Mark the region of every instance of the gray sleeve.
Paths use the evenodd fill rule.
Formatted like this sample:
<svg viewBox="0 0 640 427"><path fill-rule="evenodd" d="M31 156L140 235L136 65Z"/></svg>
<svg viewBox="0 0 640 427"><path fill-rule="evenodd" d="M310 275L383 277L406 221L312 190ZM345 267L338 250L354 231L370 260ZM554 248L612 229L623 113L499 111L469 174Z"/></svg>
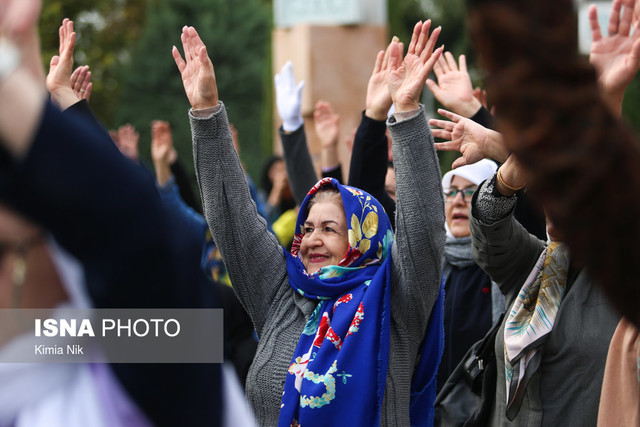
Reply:
<svg viewBox="0 0 640 427"><path fill-rule="evenodd" d="M305 132L304 125L303 125L295 131L289 134L285 133L282 127L279 128L279 134L282 142L284 158L287 172L292 191L297 204L301 205L308 192L311 188L318 180L310 154L308 149Z"/></svg>
<svg viewBox="0 0 640 427"><path fill-rule="evenodd" d="M236 293L252 319L257 332L260 333L271 304L276 297L279 289L286 280L286 260L276 237L268 231L266 223L258 214L250 193L238 156L234 149L225 108L221 102L222 108L211 116L200 118L189 112L192 133L194 162L206 219L216 245L219 249Z"/></svg>
<svg viewBox="0 0 640 427"><path fill-rule="evenodd" d="M523 284L536 262L546 243L527 232L525 228L514 219L513 214L517 199L516 195L511 197L497 196L494 192L495 178L485 181L473 197L470 222L473 255L476 262L491 278L498 286L508 302L512 300Z"/></svg>
<svg viewBox="0 0 640 427"><path fill-rule="evenodd" d="M441 279L441 268L445 237L445 211L438 158L434 146L434 141L422 108L419 114L402 121L394 122L395 117L390 118L387 123L393 142L394 165L396 173L396 193L397 199L395 240L392 249L393 268L392 273L392 313L394 317L405 318L409 334L413 330L421 338L438 295Z"/></svg>

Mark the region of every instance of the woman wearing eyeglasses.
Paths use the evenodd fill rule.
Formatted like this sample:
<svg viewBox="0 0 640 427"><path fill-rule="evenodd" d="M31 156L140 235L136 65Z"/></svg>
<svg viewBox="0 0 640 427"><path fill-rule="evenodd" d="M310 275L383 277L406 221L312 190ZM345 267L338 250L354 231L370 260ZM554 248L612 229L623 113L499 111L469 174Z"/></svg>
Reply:
<svg viewBox="0 0 640 427"><path fill-rule="evenodd" d="M441 180L444 192L447 235L442 268L445 287L445 309L444 313L445 345L438 373L437 386L439 391L470 347L484 336L494 322L504 310L504 299L495 285L473 259L471 251L471 243L469 223L471 200L472 196L480 184L495 173L497 166L493 161L486 159L477 163L460 167L447 172Z"/></svg>

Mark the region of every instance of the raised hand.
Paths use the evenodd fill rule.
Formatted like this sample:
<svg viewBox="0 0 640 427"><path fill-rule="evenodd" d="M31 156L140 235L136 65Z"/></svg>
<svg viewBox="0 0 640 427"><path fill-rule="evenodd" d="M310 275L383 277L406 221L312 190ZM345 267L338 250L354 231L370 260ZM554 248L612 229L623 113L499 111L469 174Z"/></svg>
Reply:
<svg viewBox="0 0 640 427"><path fill-rule="evenodd" d="M61 109L65 109L81 99L74 92L71 86L70 80L73 68L73 55L76 38L76 34L74 31L73 22L66 17L59 29L59 55L54 55L50 62L50 69L46 79L46 88L50 92L52 99Z"/></svg>
<svg viewBox="0 0 640 427"><path fill-rule="evenodd" d="M127 123L118 129L118 133L117 140L114 140L121 153L133 161L138 162L139 158L138 144L139 140L139 135L135 129L132 125Z"/></svg>
<svg viewBox="0 0 640 427"><path fill-rule="evenodd" d="M637 72L640 65L640 31L637 21L634 17L635 0L614 0L612 6L607 37L602 36L597 16L597 9L595 5L591 5L589 9L589 18L592 36L592 42L589 60L598 73L598 80L604 99L616 114L621 115L623 95L626 88ZM632 21L636 21L631 34Z"/></svg>
<svg viewBox="0 0 640 427"><path fill-rule="evenodd" d="M437 78L438 83L430 79L426 80L426 84L438 101L448 109L464 117L472 117L481 107L481 103L474 96L474 91L467 67L465 55L460 55L459 60L459 67L450 51L445 52L434 65L433 70Z"/></svg>
<svg viewBox="0 0 640 427"><path fill-rule="evenodd" d="M185 58L183 59L178 50L174 45L172 49L172 54L180 72L187 97L190 103L194 109L202 109L217 106L219 102L215 74L213 65L207 54L206 47L194 27L184 26L182 32L181 37Z"/></svg>
<svg viewBox="0 0 640 427"><path fill-rule="evenodd" d="M426 23L418 22L414 28L411 41L406 56L402 60L402 52L400 44L396 42L392 42L389 48L389 61L390 71L387 78L388 89L397 112L411 111L419 108L419 101L427 76L442 52L443 46L433 51L441 28L437 27L429 37L431 21L427 19Z"/></svg>
<svg viewBox="0 0 640 427"><path fill-rule="evenodd" d="M334 112L330 103L326 101L320 100L315 105L314 115L315 129L323 147L328 146L334 146L338 144L339 130L339 115Z"/></svg>
<svg viewBox="0 0 640 427"><path fill-rule="evenodd" d="M155 170L158 183L161 187L171 178L170 162L174 152L171 129L169 123L165 121L161 121L157 120L152 122L151 127L151 154Z"/></svg>
<svg viewBox="0 0 640 427"><path fill-rule="evenodd" d="M488 129L469 119L440 108L437 112L451 121L444 120L432 119L429 121L430 125L439 127L440 129L432 128L432 136L448 140L440 143L435 143L435 149L443 151L458 151L463 155L454 161L452 168L474 163L486 158L491 158L499 162L503 162L509 157L509 153L505 146L501 136L498 132Z"/></svg>
<svg viewBox="0 0 640 427"><path fill-rule="evenodd" d="M85 99L89 102L92 90L91 73L89 70L89 66L82 66L77 68L71 75L70 79L70 83L71 87L75 94L79 99Z"/></svg>
<svg viewBox="0 0 640 427"><path fill-rule="evenodd" d="M302 91L306 82L301 81L296 85L292 62L287 61L278 75L277 73L274 78L276 94L276 100L278 112L283 123L283 129L287 132L293 132L303 125L302 108Z"/></svg>
<svg viewBox="0 0 640 427"><path fill-rule="evenodd" d="M366 100L365 115L370 118L381 121L386 120L389 109L391 108L392 102L387 85L387 76L390 70L389 62L391 42L386 50L378 52L373 71L368 84ZM394 36L392 42L398 43L398 38ZM401 53L404 48L402 43L399 43Z"/></svg>
<svg viewBox="0 0 640 427"><path fill-rule="evenodd" d="M315 129L321 143L321 161L323 169L331 169L339 166L338 146L339 136L339 115L334 112L330 103L319 99L315 106L314 119Z"/></svg>

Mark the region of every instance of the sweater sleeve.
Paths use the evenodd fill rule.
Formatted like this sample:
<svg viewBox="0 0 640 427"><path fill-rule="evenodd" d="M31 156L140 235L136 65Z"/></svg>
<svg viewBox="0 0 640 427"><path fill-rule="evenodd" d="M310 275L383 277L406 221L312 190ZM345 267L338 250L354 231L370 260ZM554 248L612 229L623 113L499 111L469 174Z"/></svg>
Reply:
<svg viewBox="0 0 640 427"><path fill-rule="evenodd" d="M308 148L306 138L304 125L291 133L286 133L281 126L279 129L279 133L283 146L283 153L288 176L296 204L301 205L308 192L318 180Z"/></svg>
<svg viewBox="0 0 640 427"><path fill-rule="evenodd" d="M257 332L261 334L266 317L282 283L286 283L286 260L276 237L268 231L266 222L258 214L250 193L239 159L233 145L225 108L221 102L221 108L211 115L204 117L196 117L192 110L189 114L192 130L194 161L198 183L202 195L205 217L212 233L215 243L221 254L234 288L240 300L251 317Z"/></svg>
<svg viewBox="0 0 640 427"><path fill-rule="evenodd" d="M375 120L368 117L363 112L361 121L355 136L351 159L349 177L349 185L367 191L380 202L389 216L393 228L395 229L395 214L396 204L386 192L385 187L385 179L388 167L388 144L386 136L386 122Z"/></svg>
<svg viewBox="0 0 640 427"><path fill-rule="evenodd" d="M438 158L434 146L434 141L422 108L419 113L405 120L397 121L392 116L387 122L393 141L393 150L397 184L396 191L397 201L395 241L392 250L393 267L392 272L392 312L397 320L399 315L405 317L408 334L420 343L431 312L439 293L441 278L441 266L445 240L445 213Z"/></svg>
<svg viewBox="0 0 640 427"><path fill-rule="evenodd" d="M511 301L522 285L535 264L544 247L544 243L536 237L528 233L525 228L516 221L513 215L517 196L507 197L497 194L494 177L485 181L473 196L470 223L472 242L472 249L475 261L498 285L507 300Z"/></svg>

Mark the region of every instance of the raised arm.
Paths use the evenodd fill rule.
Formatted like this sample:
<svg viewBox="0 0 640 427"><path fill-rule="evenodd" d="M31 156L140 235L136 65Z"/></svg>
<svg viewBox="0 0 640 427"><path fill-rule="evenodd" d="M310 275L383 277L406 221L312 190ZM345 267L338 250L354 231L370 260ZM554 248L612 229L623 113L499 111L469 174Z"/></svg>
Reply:
<svg viewBox="0 0 640 427"><path fill-rule="evenodd" d="M296 85L292 62L288 61L274 78L276 91L277 109L283 123L279 133L283 146L283 153L289 181L296 203L300 205L310 189L317 181L317 177L310 154L308 149L301 110L302 106L302 91L304 87L304 81L301 81Z"/></svg>
<svg viewBox="0 0 640 427"><path fill-rule="evenodd" d="M622 113L622 104L625 90L636 74L640 63L640 33L638 22L633 19L635 0L613 0L608 29L608 36L602 37L597 15L597 9L595 5L591 5L589 9L589 19L591 28L592 42L589 59L590 63L595 67L598 77L598 81L603 98L614 114L620 117Z"/></svg>
<svg viewBox="0 0 640 427"><path fill-rule="evenodd" d="M392 249L393 271L392 300L392 311L410 313L404 326L421 338L428 319L439 292L441 276L441 266L445 236L445 212L438 160L429 128L419 101L426 77L442 52L442 47L433 51L440 30L438 26L429 37L430 20L415 26L411 42L406 56L403 61L399 43L392 43L390 51L390 65L392 70L387 77L388 87L396 109L396 113L387 121L393 140L394 165L396 170L397 187L396 237Z"/></svg>
<svg viewBox="0 0 640 427"><path fill-rule="evenodd" d="M362 118L355 135L352 152L349 177L349 185L365 190L378 199L391 219L391 224L395 229L395 202L387 193L385 189L385 178L388 167L388 142L386 134L386 122L388 111L392 105L392 101L387 84L387 76L391 70L389 60L390 44L385 51L378 52L372 73L368 83L365 107ZM402 44L395 37L392 43L398 44L400 52L404 49Z"/></svg>
<svg viewBox="0 0 640 427"><path fill-rule="evenodd" d="M330 173L332 177L336 178L343 184L343 180L341 170L341 166L338 154L338 148L340 125L340 116L334 112L330 103L326 101L320 100L315 104L314 119L315 130L321 144L321 166L324 178L326 173Z"/></svg>
<svg viewBox="0 0 640 427"><path fill-rule="evenodd" d="M486 180L477 191L472 200L472 204L470 224L474 257L477 263L498 285L509 302L519 290L544 247L544 242L528 232L514 217L514 213L518 197L517 192L524 187L528 176L514 156L510 156L491 179Z"/></svg>
<svg viewBox="0 0 640 427"><path fill-rule="evenodd" d="M51 99L61 110L65 110L74 104L78 102L81 98L77 96L71 86L71 78L74 62L73 58L76 36L73 26L73 22L65 17L59 30L59 55L54 55L50 62L50 70L46 80L46 86L51 95Z"/></svg>
<svg viewBox="0 0 640 427"><path fill-rule="evenodd" d="M253 203L239 158L234 148L225 108L219 101L213 64L207 55L206 47L193 27L184 27L181 38L185 54L185 60L174 46L173 55L181 74L186 93L193 108L189 113L192 131L195 169L204 205L205 216L228 271L236 293L252 318L256 330L260 333L269 309L286 274L286 261L277 240L267 229L266 222L259 216Z"/></svg>

